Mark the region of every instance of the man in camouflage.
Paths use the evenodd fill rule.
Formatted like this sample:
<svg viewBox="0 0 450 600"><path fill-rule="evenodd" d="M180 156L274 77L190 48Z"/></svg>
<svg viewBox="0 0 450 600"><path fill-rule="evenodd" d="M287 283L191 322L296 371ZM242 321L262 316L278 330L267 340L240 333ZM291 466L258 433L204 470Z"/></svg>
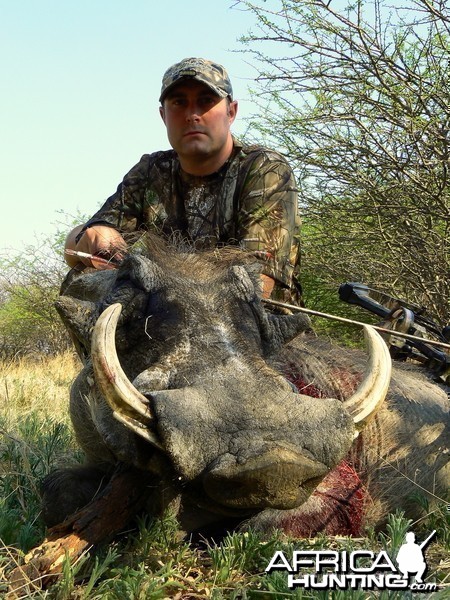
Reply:
<svg viewBox="0 0 450 600"><path fill-rule="evenodd" d="M228 75L222 66L202 58L187 58L171 67L164 74L160 99L160 112L166 126L169 141L173 149L145 155L126 175L116 191L87 223L74 229L67 238L66 249L113 258L125 252L127 235L132 232L148 229L169 237L175 234L189 241L199 248L208 248L231 244L253 253L262 264L263 295L292 302L299 299L299 285L297 281L299 250L298 236L299 224L296 183L291 169L280 153L258 146L244 146L232 136L230 128L236 117L237 107ZM66 254L67 263L72 267L79 263L103 269L106 265L93 259Z"/></svg>

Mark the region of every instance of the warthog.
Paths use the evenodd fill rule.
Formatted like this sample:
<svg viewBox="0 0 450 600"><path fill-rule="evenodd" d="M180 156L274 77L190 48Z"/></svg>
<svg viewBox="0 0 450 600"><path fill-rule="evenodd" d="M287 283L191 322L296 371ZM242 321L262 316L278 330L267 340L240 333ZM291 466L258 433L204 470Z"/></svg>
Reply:
<svg viewBox="0 0 450 600"><path fill-rule="evenodd" d="M70 412L76 436L86 456L86 466L56 471L44 483L44 514L48 524L55 524L88 502L102 488L116 465L139 471L147 511L155 515L169 505L178 513L181 528L189 532L223 520L259 529L282 528L293 535L334 534L358 534L364 524L380 525L388 512L401 507L411 517L420 505L412 499L417 492L435 501L444 498L450 483L448 399L446 393L416 366L395 365L390 381L390 359L386 346L374 329L366 327L371 354L367 376L363 375L367 359L362 352L335 348L329 341L316 337L304 315L269 314L260 298L259 269L249 257L229 252L205 254L176 252L152 240L145 251L127 256L118 270L82 273L67 282L57 307L85 363L71 390Z"/></svg>

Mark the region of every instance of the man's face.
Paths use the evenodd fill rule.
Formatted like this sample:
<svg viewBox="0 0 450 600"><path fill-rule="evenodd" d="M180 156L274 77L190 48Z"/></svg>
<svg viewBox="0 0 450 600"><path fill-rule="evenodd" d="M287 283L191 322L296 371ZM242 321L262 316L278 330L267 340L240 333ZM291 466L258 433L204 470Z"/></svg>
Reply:
<svg viewBox="0 0 450 600"><path fill-rule="evenodd" d="M214 93L203 83L193 80L189 80L176 86L166 97L160 112L167 129L168 138L171 145L182 160L191 161L195 159L200 161L210 159L221 154L230 143L231 138L230 127L235 118L237 110L237 102L221 98Z"/></svg>

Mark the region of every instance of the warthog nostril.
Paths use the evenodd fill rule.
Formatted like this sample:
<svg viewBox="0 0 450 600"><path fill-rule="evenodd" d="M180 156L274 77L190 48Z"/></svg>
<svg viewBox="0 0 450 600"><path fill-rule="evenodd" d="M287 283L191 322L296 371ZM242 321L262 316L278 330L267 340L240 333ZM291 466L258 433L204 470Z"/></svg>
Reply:
<svg viewBox="0 0 450 600"><path fill-rule="evenodd" d="M313 489L329 470L324 464L310 456L289 449L277 447L252 457L240 465L232 455L228 454L221 457L213 463L203 477L203 483L206 493L213 499L223 505L244 509L257 509L268 508L287 509L294 508L302 504L308 497Z"/></svg>

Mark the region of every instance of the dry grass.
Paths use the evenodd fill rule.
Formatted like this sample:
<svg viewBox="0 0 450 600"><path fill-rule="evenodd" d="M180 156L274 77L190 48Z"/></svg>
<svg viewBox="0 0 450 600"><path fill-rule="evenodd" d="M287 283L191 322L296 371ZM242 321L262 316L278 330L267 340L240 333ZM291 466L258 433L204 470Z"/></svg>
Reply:
<svg viewBox="0 0 450 600"><path fill-rule="evenodd" d="M24 358L14 361L0 362L0 415L10 424L32 413L53 420L68 422L68 413L67 409L70 385L80 368L80 363L74 352L68 352L52 357L41 357L35 360Z"/></svg>
<svg viewBox="0 0 450 600"><path fill-rule="evenodd" d="M68 404L70 385L80 367L79 361L73 353L68 352L54 357L41 357L35 360L23 359L12 361L0 362L0 597L2 597L2 570L6 571L16 564L22 554L41 541L46 533L40 518L40 503L39 486L41 479L59 463L76 460L78 454L69 423Z"/></svg>

